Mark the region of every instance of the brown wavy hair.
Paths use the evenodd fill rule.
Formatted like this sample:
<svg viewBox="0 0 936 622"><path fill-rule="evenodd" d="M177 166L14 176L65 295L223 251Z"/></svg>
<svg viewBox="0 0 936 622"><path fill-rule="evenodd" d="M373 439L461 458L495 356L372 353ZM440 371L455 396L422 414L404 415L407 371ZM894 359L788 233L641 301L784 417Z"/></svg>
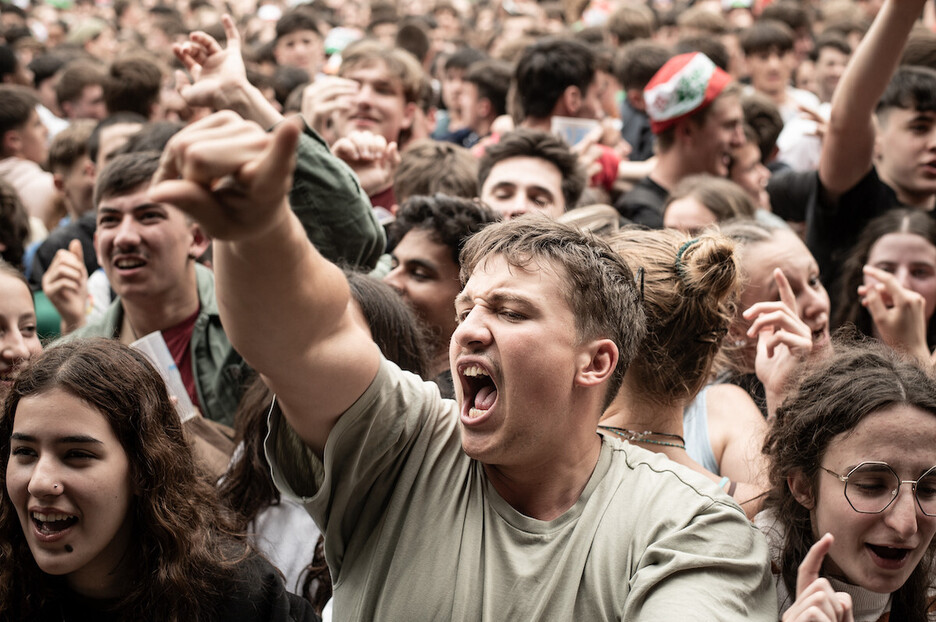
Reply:
<svg viewBox="0 0 936 622"><path fill-rule="evenodd" d="M647 394L664 404L690 401L708 381L714 360L734 315L739 289L740 270L734 252L734 242L721 234L708 233L692 238L673 230L646 230L627 227L608 239L610 245L636 273L643 267L643 276L637 275L638 287L642 289L643 305L647 320L647 335L641 343L630 369Z"/></svg>
<svg viewBox="0 0 936 622"><path fill-rule="evenodd" d="M795 473L803 473L815 491L821 462L830 443L839 435L851 432L868 415L895 405L909 405L936 416L936 380L914 364L880 344L858 339L853 332L836 333L834 349L829 355L804 361L795 386L778 409L763 450L770 460L769 472L771 488L763 508L771 511L782 526L784 537L779 554L781 577L790 594L795 594L798 567L815 541L809 510L795 499L788 485L788 478ZM931 619L926 612L933 605L928 594L936 583L933 565L936 542L935 538L910 577L892 596L891 619L912 622L924 622Z"/></svg>
<svg viewBox="0 0 936 622"><path fill-rule="evenodd" d="M148 619L172 621L211 620L218 605L233 586L231 569L250 554L245 540L232 536L231 523L219 504L214 488L201 478L177 414L162 379L143 354L111 339L76 340L47 350L19 374L4 403L0 431L0 620L39 619L44 612L57 610L63 587L62 579L43 573L34 561L6 487L6 471L10 455L10 440L18 404L22 399L59 389L89 404L106 418L130 460L131 479L136 493L130 507L134 529L126 580L128 590L113 608L123 619Z"/></svg>

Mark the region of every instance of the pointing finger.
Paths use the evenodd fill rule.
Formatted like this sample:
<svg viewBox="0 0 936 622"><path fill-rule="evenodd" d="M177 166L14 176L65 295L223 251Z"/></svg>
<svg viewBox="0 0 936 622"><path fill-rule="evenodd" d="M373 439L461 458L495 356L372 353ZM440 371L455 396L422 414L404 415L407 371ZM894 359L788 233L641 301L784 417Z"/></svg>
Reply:
<svg viewBox="0 0 936 622"><path fill-rule="evenodd" d="M834 541L834 537L828 532L812 546L798 568L796 590L797 596L801 595L806 588L815 581L819 579L822 564Z"/></svg>

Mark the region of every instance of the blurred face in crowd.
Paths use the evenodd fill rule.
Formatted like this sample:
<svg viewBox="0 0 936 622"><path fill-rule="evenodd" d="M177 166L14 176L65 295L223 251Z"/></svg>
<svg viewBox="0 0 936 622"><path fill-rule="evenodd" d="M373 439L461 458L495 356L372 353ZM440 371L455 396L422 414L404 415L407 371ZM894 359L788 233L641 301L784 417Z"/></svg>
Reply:
<svg viewBox="0 0 936 622"><path fill-rule="evenodd" d="M565 200L562 191L562 174L555 165L543 159L525 156L504 159L494 165L483 185L481 192L481 200L499 212L504 219L510 219L534 211L542 212L552 218L558 218L566 209Z"/></svg>
<svg viewBox="0 0 936 622"><path fill-rule="evenodd" d="M818 85L815 65L811 60L806 60L795 69L793 75L794 87L811 92L818 96Z"/></svg>
<svg viewBox="0 0 936 622"><path fill-rule="evenodd" d="M48 129L41 121L36 111L32 110L25 124L16 129L7 132L4 138L4 148L14 155L39 164L44 164L48 156ZM7 144L12 145L12 149Z"/></svg>
<svg viewBox="0 0 936 622"><path fill-rule="evenodd" d="M692 119L687 120L692 133L688 158L700 171L721 177L727 177L733 150L744 144L743 123L743 113L740 100L736 95L726 95L722 94L711 104L703 122L699 124Z"/></svg>
<svg viewBox="0 0 936 622"><path fill-rule="evenodd" d="M793 66L791 60L794 51L781 51L775 47L765 50L755 52L746 56L746 62L750 73L752 86L757 90L771 96L782 94L789 84Z"/></svg>
<svg viewBox="0 0 936 622"><path fill-rule="evenodd" d="M829 323L830 299L821 281L818 264L804 243L794 232L786 230L776 230L768 241L743 245L740 257L741 263L747 279L740 297L739 313L760 301L780 301L779 289L773 274L775 269L780 269L788 281L794 295L798 317L811 329L814 349L826 346L830 340ZM750 343L744 355L750 358L749 362L753 366L756 336ZM750 323L742 321L740 326L745 333Z"/></svg>
<svg viewBox="0 0 936 622"><path fill-rule="evenodd" d="M665 209L663 219L664 227L674 229L694 235L709 226L717 223L717 217L712 211L693 196L687 196L670 202Z"/></svg>
<svg viewBox="0 0 936 622"><path fill-rule="evenodd" d="M762 164L760 147L751 142L747 142L733 152L732 163L729 173L729 179L745 190L757 206L765 208L769 205L769 197L766 190L770 177L770 171Z"/></svg>
<svg viewBox="0 0 936 622"><path fill-rule="evenodd" d="M383 136L388 142L398 142L403 131L412 127L416 112L416 103L406 102L402 80L391 73L386 63L378 60L359 64L341 70L340 75L359 84L359 90L352 98L349 110L336 114L335 126L338 137L347 136L352 130L367 131Z"/></svg>
<svg viewBox="0 0 936 622"><path fill-rule="evenodd" d="M279 38L274 47L274 56L278 65L295 67L305 70L312 80L319 71L324 61L324 45L321 36L312 30L297 30Z"/></svg>
<svg viewBox="0 0 936 622"><path fill-rule="evenodd" d="M72 101L62 102L62 110L70 120L81 119L86 119L103 120L107 115L107 108L104 98L102 85L98 84L91 84L84 87L79 97Z"/></svg>
<svg viewBox="0 0 936 622"><path fill-rule="evenodd" d="M880 238L872 245L866 264L893 274L901 286L923 296L925 303L925 321L929 322L936 308L936 247L922 236L912 233L889 233ZM864 285L871 285L874 280L866 276Z"/></svg>
<svg viewBox="0 0 936 622"><path fill-rule="evenodd" d="M95 178L94 165L88 156L83 155L67 169L53 174L56 186L65 196L70 211L77 215L93 210L93 193Z"/></svg>
<svg viewBox="0 0 936 622"><path fill-rule="evenodd" d="M443 102L448 110L453 111L460 112L458 105L463 89L466 84L463 80L466 69L458 67L452 67L444 71L444 75L441 84L441 93Z"/></svg>
<svg viewBox="0 0 936 622"><path fill-rule="evenodd" d="M835 47L825 46L820 50L815 65L817 95L823 103L829 102L849 60L849 56Z"/></svg>
<svg viewBox="0 0 936 622"><path fill-rule="evenodd" d="M36 315L32 295L27 284L23 280L0 270L0 400L5 396L22 366L43 350L38 336Z"/></svg>
<svg viewBox="0 0 936 622"><path fill-rule="evenodd" d="M392 252L392 270L383 280L394 288L428 325L433 334L437 352L447 353L449 341L456 324L453 308L455 298L461 289L458 264L453 260L451 248L433 239L432 230L415 228L407 232Z"/></svg>
<svg viewBox="0 0 936 622"><path fill-rule="evenodd" d="M919 206L931 203L933 195L936 191L936 112L892 107L878 113L878 129L875 160L881 179L896 190L899 200L911 206Z"/></svg>

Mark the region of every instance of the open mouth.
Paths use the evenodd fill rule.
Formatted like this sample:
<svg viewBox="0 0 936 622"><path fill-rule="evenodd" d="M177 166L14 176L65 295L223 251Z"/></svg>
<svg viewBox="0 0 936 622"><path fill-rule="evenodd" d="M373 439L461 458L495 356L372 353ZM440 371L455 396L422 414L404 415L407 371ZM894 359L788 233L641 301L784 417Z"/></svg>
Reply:
<svg viewBox="0 0 936 622"><path fill-rule="evenodd" d="M31 518L38 532L46 536L51 536L64 531L78 522L78 517L69 514L55 513L45 514L35 511L31 513Z"/></svg>
<svg viewBox="0 0 936 622"><path fill-rule="evenodd" d="M879 545L864 543L867 549L872 562L879 568L885 571L900 571L908 565L910 557L914 549L906 547Z"/></svg>
<svg viewBox="0 0 936 622"><path fill-rule="evenodd" d="M472 420L485 414L496 403L498 392L497 387L490 375L484 368L476 364L471 364L461 370L463 381L465 403L467 404L467 417Z"/></svg>
<svg viewBox="0 0 936 622"><path fill-rule="evenodd" d="M143 259L132 257L127 257L125 258L119 258L114 261L114 266L121 270L130 270L139 268L147 264Z"/></svg>
<svg viewBox="0 0 936 622"><path fill-rule="evenodd" d="M912 549L896 547L891 547L879 545L865 544L876 556L889 561L898 562L902 561L908 557Z"/></svg>

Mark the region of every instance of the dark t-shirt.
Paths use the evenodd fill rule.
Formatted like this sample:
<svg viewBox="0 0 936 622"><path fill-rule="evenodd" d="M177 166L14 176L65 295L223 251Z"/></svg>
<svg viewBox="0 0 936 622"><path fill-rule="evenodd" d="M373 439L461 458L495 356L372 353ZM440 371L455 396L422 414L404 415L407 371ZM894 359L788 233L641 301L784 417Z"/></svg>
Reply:
<svg viewBox="0 0 936 622"><path fill-rule="evenodd" d="M663 229L663 208L669 196L669 192L664 188L655 182L648 176L637 182L632 190L619 198L614 207L618 210L622 217L636 224L644 225L652 229Z"/></svg>
<svg viewBox="0 0 936 622"><path fill-rule="evenodd" d="M653 156L655 138L652 132L650 120L646 113L633 108L625 97L620 106L621 120L621 135L632 147L629 157L629 161L644 161Z"/></svg>
<svg viewBox="0 0 936 622"><path fill-rule="evenodd" d="M224 594L210 619L220 622L315 622L321 620L314 612L310 603L295 595L287 593L282 577L270 563L259 555L253 554L235 567L235 588ZM76 594L63 585L60 600L51 604L39 617L38 622L98 622L123 621L125 617L114 611L115 601L91 599Z"/></svg>
<svg viewBox="0 0 936 622"><path fill-rule="evenodd" d="M845 257L857 241L859 235L869 221L891 209L901 205L893 189L880 180L873 166L866 175L852 188L839 197L837 201L830 199L819 178L818 172L790 172L772 179L767 188L774 211L786 220L806 222L806 243L818 263L823 284L830 293Z"/></svg>

